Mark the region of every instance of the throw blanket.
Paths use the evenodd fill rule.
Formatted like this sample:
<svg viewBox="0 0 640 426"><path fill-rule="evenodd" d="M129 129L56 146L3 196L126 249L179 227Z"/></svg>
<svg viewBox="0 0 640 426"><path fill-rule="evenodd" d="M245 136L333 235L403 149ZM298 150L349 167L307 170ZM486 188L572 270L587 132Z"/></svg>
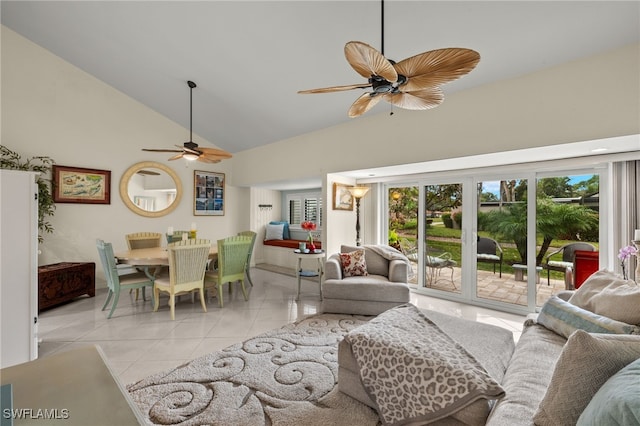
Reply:
<svg viewBox="0 0 640 426"><path fill-rule="evenodd" d="M447 335L413 305L407 304L389 310L349 333L345 338L352 346L353 353L359 367L362 382L369 395L376 405L382 422L386 425L400 425L416 421L431 422L448 416L481 398L491 399L504 397L504 391L472 355Z"/></svg>
<svg viewBox="0 0 640 426"><path fill-rule="evenodd" d="M390 246L384 245L365 245L366 248L375 252L381 256L388 260L401 260L409 264L408 258L401 252Z"/></svg>

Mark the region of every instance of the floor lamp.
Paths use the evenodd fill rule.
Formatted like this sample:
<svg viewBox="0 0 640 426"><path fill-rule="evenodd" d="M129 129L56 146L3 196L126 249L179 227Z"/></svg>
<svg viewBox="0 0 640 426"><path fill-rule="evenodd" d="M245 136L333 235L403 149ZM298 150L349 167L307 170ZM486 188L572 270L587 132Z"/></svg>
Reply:
<svg viewBox="0 0 640 426"><path fill-rule="evenodd" d="M351 194L355 199L356 205L356 246L361 246L360 233L360 200L365 196L369 189L369 187L353 186L355 187L348 187L348 189Z"/></svg>

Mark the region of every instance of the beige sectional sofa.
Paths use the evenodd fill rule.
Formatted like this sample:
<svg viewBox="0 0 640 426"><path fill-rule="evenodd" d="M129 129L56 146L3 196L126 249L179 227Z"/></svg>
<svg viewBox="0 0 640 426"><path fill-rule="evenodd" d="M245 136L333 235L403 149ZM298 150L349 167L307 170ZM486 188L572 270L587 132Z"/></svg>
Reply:
<svg viewBox="0 0 640 426"><path fill-rule="evenodd" d="M422 309L425 316L468 351L502 387L505 395L496 401L488 399L468 405L430 424L441 425L477 425L506 426L529 425L592 425L615 424L640 425L640 326L640 302L640 288L633 282L623 280L606 271L599 271L586 281L582 292L564 291L545 304L539 314L533 314L525 321L522 333L514 348L512 333L501 328ZM363 385L358 364L348 334L339 345L339 365L338 388L344 393L376 409L370 393ZM603 316L602 310L611 313L611 317Z"/></svg>

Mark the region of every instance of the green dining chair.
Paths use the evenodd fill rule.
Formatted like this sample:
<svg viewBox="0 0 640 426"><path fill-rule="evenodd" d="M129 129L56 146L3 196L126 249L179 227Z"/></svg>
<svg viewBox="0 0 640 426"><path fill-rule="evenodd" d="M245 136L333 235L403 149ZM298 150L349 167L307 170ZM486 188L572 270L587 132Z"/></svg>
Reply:
<svg viewBox="0 0 640 426"><path fill-rule="evenodd" d="M229 293L232 294L232 283L240 282L245 301L249 300L244 281L248 255L252 242L252 238L248 236L233 236L217 241L218 251L218 262L217 269L205 272L205 290L211 289L215 291L216 287L219 301L219 306L223 308L223 293L222 288L224 284L229 284Z"/></svg>
<svg viewBox="0 0 640 426"><path fill-rule="evenodd" d="M251 245L247 256L246 275L249 284L253 287L253 283L250 275L252 254L255 244L257 233L253 231L242 231L236 235L243 236L248 236L252 238Z"/></svg>
<svg viewBox="0 0 640 426"><path fill-rule="evenodd" d="M96 244L107 283L108 289L108 295L102 309L104 311L113 298L111 309L107 317L110 320L117 306L121 290L143 289L143 300L146 300L144 288L149 287L154 288L154 280L141 271L133 274L120 275L116 264L113 249L111 243L107 243L100 239L96 239ZM152 303L154 301L152 293Z"/></svg>

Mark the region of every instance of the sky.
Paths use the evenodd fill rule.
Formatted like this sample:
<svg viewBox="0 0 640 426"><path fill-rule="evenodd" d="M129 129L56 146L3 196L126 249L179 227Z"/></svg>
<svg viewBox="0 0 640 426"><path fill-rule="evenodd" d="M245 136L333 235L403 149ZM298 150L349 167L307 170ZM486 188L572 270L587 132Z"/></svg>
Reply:
<svg viewBox="0 0 640 426"><path fill-rule="evenodd" d="M497 196L499 196L500 191L500 181L482 181L483 188L483 192L487 192L495 194ZM587 180L593 176L591 173L586 175L569 175L569 184L573 185L579 182Z"/></svg>

